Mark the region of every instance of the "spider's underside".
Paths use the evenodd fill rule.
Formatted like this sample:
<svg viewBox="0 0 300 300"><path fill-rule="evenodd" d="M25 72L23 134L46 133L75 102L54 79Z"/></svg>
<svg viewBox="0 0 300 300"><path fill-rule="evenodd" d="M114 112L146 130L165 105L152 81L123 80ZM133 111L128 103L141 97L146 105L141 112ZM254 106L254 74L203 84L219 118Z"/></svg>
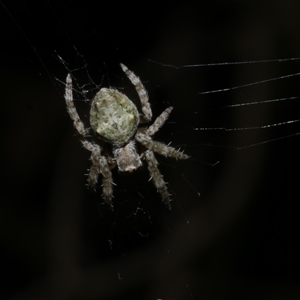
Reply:
<svg viewBox="0 0 300 300"><path fill-rule="evenodd" d="M112 200L113 194L113 181L111 171L116 165L121 172L131 172L142 165L142 159L147 162L149 172L153 182L168 209L171 209L170 202L170 195L168 192L166 184L158 168L158 163L155 157L154 152L158 153L167 157L172 157L176 159L187 159L189 156L163 143L155 141L151 138L160 128L164 124L173 108L171 107L167 108L161 115L157 117L153 124L148 127L138 127L140 124L149 122L152 117L152 113L147 92L144 87L139 78L123 64L120 66L135 87L140 99L143 113L139 114L137 108L127 96L115 89L109 88L102 88L95 96L92 101L90 112L90 123L92 131L99 139L99 143L91 142L88 139L89 135L89 128L85 127L78 114L73 101L72 84L72 79L69 73L66 80L65 97L67 109L75 128L84 147L91 152L91 160L92 164L88 176L88 183L90 187L95 189L99 174L103 175L102 176L103 199L113 210L113 204ZM138 151L136 147L138 142L141 146ZM106 143L111 147L103 147Z"/></svg>

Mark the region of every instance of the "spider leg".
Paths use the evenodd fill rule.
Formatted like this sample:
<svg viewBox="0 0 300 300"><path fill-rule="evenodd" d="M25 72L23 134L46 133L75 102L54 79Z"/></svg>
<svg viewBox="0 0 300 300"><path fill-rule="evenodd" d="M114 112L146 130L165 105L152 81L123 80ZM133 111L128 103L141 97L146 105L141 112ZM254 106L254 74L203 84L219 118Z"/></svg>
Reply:
<svg viewBox="0 0 300 300"><path fill-rule="evenodd" d="M97 185L98 176L101 172L102 177L102 181L103 199L111 208L113 211L113 202L112 204L113 191L112 187L113 183L112 174L109 167L106 157L101 155L101 149L99 145L93 144L86 140L82 140L82 144L87 150L91 151L91 159L92 163L91 167L89 171L88 179L88 183L91 188L95 189L96 183Z"/></svg>
<svg viewBox="0 0 300 300"><path fill-rule="evenodd" d="M162 112L160 116L158 116L152 125L148 127L146 133L150 136L154 135L162 126L166 121L173 108L174 107L170 107L168 108Z"/></svg>
<svg viewBox="0 0 300 300"><path fill-rule="evenodd" d="M167 188L167 184L163 179L163 177L158 168L158 163L154 155L153 151L149 150L148 150L143 154L145 154L144 156L147 162L149 172L152 179L153 183L157 189L160 194L165 205L167 206L168 210L171 210L170 199L170 195L168 192Z"/></svg>
<svg viewBox="0 0 300 300"><path fill-rule="evenodd" d="M88 131L85 127L78 114L75 106L73 101L72 84L72 79L70 73L67 75L66 82L65 95L64 95L68 112L70 116L73 121L74 127L81 137L84 137L88 135Z"/></svg>
<svg viewBox="0 0 300 300"><path fill-rule="evenodd" d="M190 157L189 156L172 147L166 145L160 142L154 141L147 135L140 132L138 132L135 137L137 141L141 143L142 145L148 149L158 153L167 157L172 157L176 159L187 159Z"/></svg>
<svg viewBox="0 0 300 300"><path fill-rule="evenodd" d="M138 94L142 105L142 109L143 113L144 113L142 122L147 122L151 120L152 116L152 112L149 101L148 95L146 90L138 76L137 76L131 71L123 64L120 64L120 65L122 69L129 79L134 86Z"/></svg>

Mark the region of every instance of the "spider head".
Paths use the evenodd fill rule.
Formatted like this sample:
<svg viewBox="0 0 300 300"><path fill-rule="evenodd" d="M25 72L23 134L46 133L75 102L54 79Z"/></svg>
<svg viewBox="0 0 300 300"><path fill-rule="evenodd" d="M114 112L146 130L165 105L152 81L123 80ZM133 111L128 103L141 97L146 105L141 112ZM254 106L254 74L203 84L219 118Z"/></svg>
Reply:
<svg viewBox="0 0 300 300"><path fill-rule="evenodd" d="M130 172L130 173L140 167L142 164L140 157L136 151L134 141L131 141L123 147L113 149L113 153L116 160L118 168L121 172Z"/></svg>

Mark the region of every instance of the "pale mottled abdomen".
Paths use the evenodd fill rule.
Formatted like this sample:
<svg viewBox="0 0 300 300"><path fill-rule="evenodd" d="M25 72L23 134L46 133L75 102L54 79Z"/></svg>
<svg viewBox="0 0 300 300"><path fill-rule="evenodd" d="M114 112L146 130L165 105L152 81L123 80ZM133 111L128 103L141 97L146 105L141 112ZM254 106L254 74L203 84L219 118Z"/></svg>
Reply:
<svg viewBox="0 0 300 300"><path fill-rule="evenodd" d="M128 142L136 131L139 121L139 114L135 106L128 97L115 89L107 88L102 88L95 96L92 101L90 113L90 124L94 131L107 141L116 146L122 145Z"/></svg>

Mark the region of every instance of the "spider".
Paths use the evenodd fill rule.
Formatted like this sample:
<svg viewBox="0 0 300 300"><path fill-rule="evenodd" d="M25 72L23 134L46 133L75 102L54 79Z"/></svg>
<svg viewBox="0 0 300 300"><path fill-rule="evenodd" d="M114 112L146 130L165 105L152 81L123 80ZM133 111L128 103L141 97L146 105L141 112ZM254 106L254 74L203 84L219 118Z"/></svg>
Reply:
<svg viewBox="0 0 300 300"><path fill-rule="evenodd" d="M152 140L152 136L157 132L166 121L173 108L170 107L163 111L149 127L139 127L140 124L148 123L152 118L152 112L148 98L147 92L139 78L123 64L120 64L121 68L135 87L141 102L142 113L140 114L134 104L126 95L115 89L111 88L103 88L98 91L92 101L90 111L90 124L93 134L97 137L97 142L92 142L87 139L90 137L90 128L85 127L78 114L73 100L72 85L72 79L70 73L66 77L65 98L67 109L82 144L87 150L91 152L91 165L88 176L88 185L95 190L99 174L102 174L102 186L103 192L102 196L105 202L113 209L113 182L111 170L117 166L118 170L122 172L131 172L142 166L142 159L147 162L149 172L152 180L163 201L169 210L171 209L170 198L166 184L158 168L158 163L153 152L169 157L177 159L188 159L189 156L163 143Z"/></svg>

